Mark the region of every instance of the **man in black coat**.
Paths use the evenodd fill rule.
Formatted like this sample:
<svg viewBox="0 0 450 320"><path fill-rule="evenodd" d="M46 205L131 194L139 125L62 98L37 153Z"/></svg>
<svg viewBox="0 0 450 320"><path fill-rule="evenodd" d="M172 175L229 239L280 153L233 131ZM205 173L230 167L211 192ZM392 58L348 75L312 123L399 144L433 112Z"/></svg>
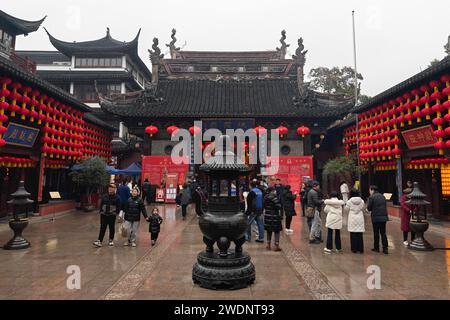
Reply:
<svg viewBox="0 0 450 320"><path fill-rule="evenodd" d="M370 194L367 205L367 210L371 212L372 223L373 227L374 237L374 248L371 250L375 252L380 252L379 241L381 236L383 251L384 254L388 254L388 240L386 234L386 225L387 221L389 221L388 217L386 201L385 196L378 192L378 186L371 186L369 190Z"/></svg>
<svg viewBox="0 0 450 320"><path fill-rule="evenodd" d="M116 192L116 188L115 184L110 184L108 190L108 194L103 195L101 199L100 208L100 230L98 239L92 244L97 247L102 247L102 242L106 232L107 227L109 227L109 246L113 246L115 244L113 242L115 234L115 224L116 216L119 212L121 205L120 199Z"/></svg>

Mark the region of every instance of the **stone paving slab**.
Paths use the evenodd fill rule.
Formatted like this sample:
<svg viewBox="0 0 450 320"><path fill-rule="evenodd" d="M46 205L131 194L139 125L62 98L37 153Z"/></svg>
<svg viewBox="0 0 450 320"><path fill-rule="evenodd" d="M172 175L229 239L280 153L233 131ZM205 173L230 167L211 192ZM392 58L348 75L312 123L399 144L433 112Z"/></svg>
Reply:
<svg viewBox="0 0 450 320"><path fill-rule="evenodd" d="M349 235L344 226L342 232L343 253L327 255L323 252L324 245L312 245L308 244L306 219L300 216L295 217L293 221L294 234L289 236L283 234L281 240L282 252L267 251L264 244L247 243L244 247L251 255L256 268L256 282L248 288L235 291L213 291L204 289L192 283L192 268L198 252L205 248L193 210L188 215L188 220L182 222L180 210L173 205L160 206L164 221L157 247L151 248L147 223L141 223L137 248L122 247L123 240L117 234L115 247L93 248L92 243L98 234L99 222L98 213L75 212L58 218L52 223L46 219L31 224L24 232L25 237L31 241L32 247L26 250L16 251L0 250L0 299L212 299L225 300L240 299L251 300L282 299L446 299L450 299L450 250L436 250L432 252L411 251L403 246L399 222L394 220L388 223L389 256L370 252L372 235L368 217L364 238L366 251L363 255L350 253ZM78 265L81 270L81 290L68 290L66 284L68 275L65 268L70 265ZM381 268L381 290L371 290L367 289L367 266L376 265ZM433 245L440 248L450 247L450 237L443 233L430 230L425 236ZM12 235L9 230L0 232L0 244L6 243Z"/></svg>

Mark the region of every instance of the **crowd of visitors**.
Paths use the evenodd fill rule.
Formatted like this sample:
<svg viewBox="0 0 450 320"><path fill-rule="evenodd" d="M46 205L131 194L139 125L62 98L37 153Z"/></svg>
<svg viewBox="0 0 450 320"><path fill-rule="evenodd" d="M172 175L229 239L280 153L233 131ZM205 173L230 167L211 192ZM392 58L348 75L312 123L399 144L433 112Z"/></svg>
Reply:
<svg viewBox="0 0 450 320"><path fill-rule="evenodd" d="M292 191L291 185L283 185L280 179L271 177L267 180L261 179L252 180L249 186L243 185L241 191L241 207L247 218L247 229L245 237L247 241L252 241L252 233L256 234L255 242L266 243L267 250L281 251L280 236L283 229L287 236L293 235L292 220L297 215L295 202L299 196L301 211L308 227L309 244L320 244L324 242L322 235L322 219L325 218L326 240L324 251L327 254L342 252L341 231L346 223L350 238L350 250L354 253L364 253L364 245L363 236L366 230L365 215L370 213L374 241L372 251L388 254L388 239L386 233L386 225L389 220L385 198L375 185L369 187L370 196L365 204L357 189L350 189L344 180L339 187L340 192L332 191L327 200L323 197L319 181L307 181L303 182L298 193ZM116 216L119 216L120 231L126 238L124 245L135 247L141 216L149 223L149 232L152 246L156 244L162 220L157 208L153 209L151 214L147 215L145 200L149 203L151 192L149 180L145 180L142 186L142 194L137 185L129 185L129 181L125 179L117 186L110 183L107 194L101 196L100 211L100 231L94 246L101 247L107 229L109 229L109 246L114 246ZM186 219L188 205L193 201L194 193L199 196L203 211L206 209L207 192L195 179L189 183L184 184L178 193L176 202L181 208L182 220ZM407 195L412 192L412 182L408 181L401 200L401 229L403 233L404 245L408 246L408 235L413 242L415 236L409 227L411 209L407 202Z"/></svg>

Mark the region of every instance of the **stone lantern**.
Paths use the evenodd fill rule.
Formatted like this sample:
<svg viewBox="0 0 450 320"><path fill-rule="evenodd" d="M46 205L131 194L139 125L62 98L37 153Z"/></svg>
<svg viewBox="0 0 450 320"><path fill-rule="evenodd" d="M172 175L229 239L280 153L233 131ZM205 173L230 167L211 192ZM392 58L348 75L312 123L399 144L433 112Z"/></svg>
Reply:
<svg viewBox="0 0 450 320"><path fill-rule="evenodd" d="M28 206L33 203L33 200L29 199L30 194L25 189L24 185L24 181L20 181L18 190L12 194L12 200L8 201L8 204L11 204L13 208L13 218L9 222L9 227L13 230L14 234L13 238L6 244L2 247L7 250L15 250L28 248L31 245L22 235L23 230L28 226Z"/></svg>
<svg viewBox="0 0 450 320"><path fill-rule="evenodd" d="M409 249L423 251L430 251L434 249L432 245L427 242L424 237L424 233L428 230L429 224L427 220L426 206L431 203L425 200L426 196L420 189L418 182L414 182L412 192L406 196L410 199L405 202L411 207L411 216L410 227L411 231L415 233L415 238L408 246Z"/></svg>
<svg viewBox="0 0 450 320"><path fill-rule="evenodd" d="M194 199L196 206L196 211L199 216L199 225L203 235L203 240L206 245L206 249L198 254L197 261L193 267L193 282L205 288L212 289L238 289L246 287L253 283L255 279L255 268L248 253L243 251L242 247L245 242L245 234L247 227L247 216L240 209L239 184L239 175L245 175L250 170L247 165L237 163L236 158L230 147L231 146L228 135L220 137L226 144L226 152L219 150L208 162L200 166L200 170L204 172L207 177L208 202L205 213L202 208L200 195L196 192ZM236 245L233 251L229 250L232 242ZM214 244L217 244L218 250L214 250Z"/></svg>

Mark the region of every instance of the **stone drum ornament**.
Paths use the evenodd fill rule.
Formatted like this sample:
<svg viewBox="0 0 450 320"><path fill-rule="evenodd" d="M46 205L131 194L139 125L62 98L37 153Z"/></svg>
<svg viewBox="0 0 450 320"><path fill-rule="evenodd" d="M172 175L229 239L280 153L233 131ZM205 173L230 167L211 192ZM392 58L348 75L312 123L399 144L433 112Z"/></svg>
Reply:
<svg viewBox="0 0 450 320"><path fill-rule="evenodd" d="M195 193L194 198L197 216L199 214L199 225L203 235L203 240L206 245L206 249L198 254L197 261L193 267L193 282L205 288L212 289L239 289L247 287L255 281L255 268L248 253L243 251L242 247L245 241L245 234L247 227L247 216L240 211L239 182L239 176L247 173L250 169L247 165L238 163L234 154L231 150L231 144L228 136L220 136L226 147L226 151L218 150L209 161L199 167L207 175L208 201L206 212L202 209L202 198L198 189ZM229 250L232 242L236 245L234 250ZM215 242L219 250L214 250Z"/></svg>

